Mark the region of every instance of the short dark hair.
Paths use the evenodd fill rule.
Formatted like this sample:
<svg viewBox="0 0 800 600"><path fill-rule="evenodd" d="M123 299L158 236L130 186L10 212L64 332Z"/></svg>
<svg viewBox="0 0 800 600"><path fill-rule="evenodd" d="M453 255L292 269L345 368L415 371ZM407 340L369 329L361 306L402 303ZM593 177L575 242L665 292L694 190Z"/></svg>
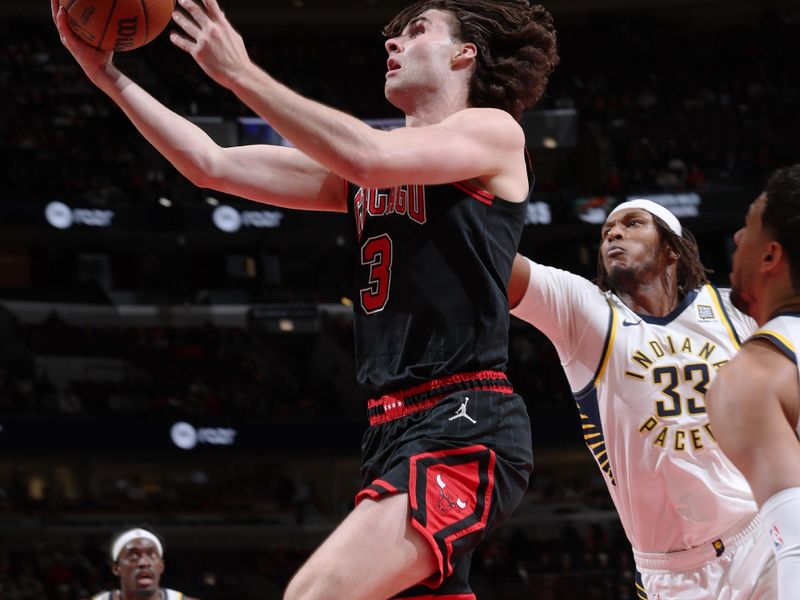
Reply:
<svg viewBox="0 0 800 600"><path fill-rule="evenodd" d="M712 272L704 266L699 254L699 249L695 237L686 227L682 227L682 235L677 234L661 219L653 214L653 220L659 235L661 246L671 249L678 257L676 277L678 296L681 300L692 290L697 289L708 283L708 274ZM598 252L596 285L604 291L613 290L603 260L602 254ZM661 277L666 280L666 272Z"/></svg>
<svg viewBox="0 0 800 600"><path fill-rule="evenodd" d="M475 69L471 82L468 99L470 106L498 108L507 111L517 120L521 118L523 110L536 104L544 92L552 72L559 63L557 48L556 32L551 14L542 5L531 5L529 0L418 0L395 16L382 32L388 37L398 36L410 21L431 8L450 12L457 22L453 35L461 41L474 43L478 48Z"/></svg>
<svg viewBox="0 0 800 600"><path fill-rule="evenodd" d="M769 178L766 185L766 204L762 216L762 224L774 234L776 239L784 249L789 261L791 280L795 292L800 291L800 164L776 170Z"/></svg>

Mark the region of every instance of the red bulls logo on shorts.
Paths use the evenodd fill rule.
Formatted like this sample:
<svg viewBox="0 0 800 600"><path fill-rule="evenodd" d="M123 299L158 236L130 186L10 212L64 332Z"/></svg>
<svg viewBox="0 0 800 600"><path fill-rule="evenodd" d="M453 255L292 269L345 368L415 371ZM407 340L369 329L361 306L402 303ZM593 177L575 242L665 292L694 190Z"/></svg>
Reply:
<svg viewBox="0 0 800 600"><path fill-rule="evenodd" d="M411 504L413 524L434 546L445 577L451 573L453 556L459 557L461 544L468 548L483 535L492 503L494 487L495 452L485 446L477 445L468 447L418 454L410 459L409 496Z"/></svg>
<svg viewBox="0 0 800 600"><path fill-rule="evenodd" d="M418 455L412 458L409 493L415 517L431 534L452 532L481 529L486 524L494 482L494 453L482 446L463 448Z"/></svg>
<svg viewBox="0 0 800 600"><path fill-rule="evenodd" d="M436 503L436 510L442 514L445 514L452 510L456 510L462 513L468 506L468 504L460 498L452 493L446 490L447 486L441 474L436 474L436 482L439 488L439 499Z"/></svg>

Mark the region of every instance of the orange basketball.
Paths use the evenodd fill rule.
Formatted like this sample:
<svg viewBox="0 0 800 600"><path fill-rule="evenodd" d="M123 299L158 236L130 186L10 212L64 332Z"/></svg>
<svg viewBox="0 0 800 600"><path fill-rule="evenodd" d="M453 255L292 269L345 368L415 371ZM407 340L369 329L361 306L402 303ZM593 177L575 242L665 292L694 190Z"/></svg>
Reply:
<svg viewBox="0 0 800 600"><path fill-rule="evenodd" d="M70 27L79 37L93 47L108 51L126 51L141 47L151 41L162 32L169 22L175 7L175 0L59 0L66 10Z"/></svg>

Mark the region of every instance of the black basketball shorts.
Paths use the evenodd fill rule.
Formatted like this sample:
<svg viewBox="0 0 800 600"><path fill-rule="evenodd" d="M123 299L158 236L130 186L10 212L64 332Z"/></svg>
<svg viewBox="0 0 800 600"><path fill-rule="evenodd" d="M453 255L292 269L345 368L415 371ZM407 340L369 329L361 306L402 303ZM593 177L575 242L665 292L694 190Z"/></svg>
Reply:
<svg viewBox="0 0 800 600"><path fill-rule="evenodd" d="M438 571L431 578L400 594L397 598L471 600L475 598L468 583L471 556L477 544L486 534L507 519L518 505L527 489L533 466L530 422L523 400L513 392L503 372L484 371L453 376L370 401L370 426L362 441L362 490L356 495L356 503L368 498L375 500L397 493L407 493L410 501L412 525L428 540L438 562Z"/></svg>

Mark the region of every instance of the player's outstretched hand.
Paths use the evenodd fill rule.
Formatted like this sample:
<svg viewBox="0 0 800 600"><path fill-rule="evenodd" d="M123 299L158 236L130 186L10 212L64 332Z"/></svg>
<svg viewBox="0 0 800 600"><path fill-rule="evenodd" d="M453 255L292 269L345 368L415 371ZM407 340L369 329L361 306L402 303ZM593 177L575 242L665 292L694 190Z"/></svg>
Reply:
<svg viewBox="0 0 800 600"><path fill-rule="evenodd" d="M204 71L219 84L230 88L238 75L246 69L250 62L242 37L232 26L215 0L177 0L186 13L176 10L173 14L173 19L183 32L171 32L170 39L173 44L190 54Z"/></svg>
<svg viewBox="0 0 800 600"><path fill-rule="evenodd" d="M79 38L69 26L66 10L60 4L59 0L51 0L51 13L62 43L74 57L89 78L93 79L98 72L102 70L111 62L113 53L99 50L94 48Z"/></svg>

